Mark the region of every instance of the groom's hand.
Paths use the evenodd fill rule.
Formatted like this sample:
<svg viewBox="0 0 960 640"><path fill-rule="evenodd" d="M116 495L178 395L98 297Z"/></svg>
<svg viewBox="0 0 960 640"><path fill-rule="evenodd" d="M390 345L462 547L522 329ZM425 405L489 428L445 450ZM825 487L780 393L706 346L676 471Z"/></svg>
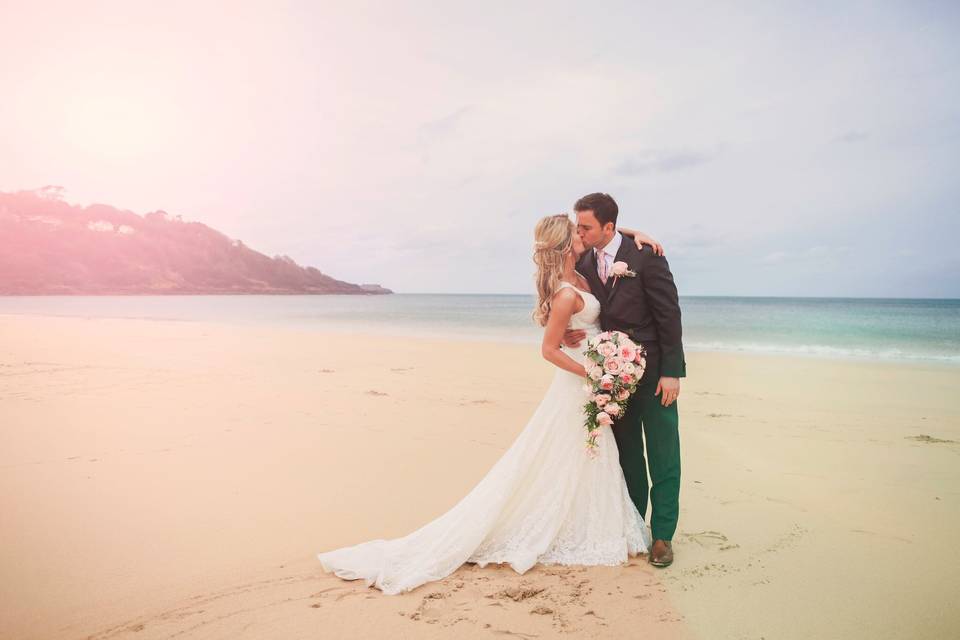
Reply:
<svg viewBox="0 0 960 640"><path fill-rule="evenodd" d="M563 344L570 348L574 348L578 347L586 335L586 330L577 330L569 329L565 331L563 338Z"/></svg>
<svg viewBox="0 0 960 640"><path fill-rule="evenodd" d="M654 395L661 395L661 404L665 407L670 406L677 398L679 394L680 384L679 378L665 377L661 377L659 381Z"/></svg>

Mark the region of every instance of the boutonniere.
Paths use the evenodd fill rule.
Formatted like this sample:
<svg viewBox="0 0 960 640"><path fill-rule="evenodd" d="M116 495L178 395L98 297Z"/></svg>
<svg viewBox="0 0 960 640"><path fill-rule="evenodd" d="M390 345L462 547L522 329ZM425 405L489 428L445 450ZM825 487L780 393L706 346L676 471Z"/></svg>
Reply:
<svg viewBox="0 0 960 640"><path fill-rule="evenodd" d="M612 263L612 275L618 279L621 277L634 277L637 275L635 271L630 270L628 264L622 261Z"/></svg>

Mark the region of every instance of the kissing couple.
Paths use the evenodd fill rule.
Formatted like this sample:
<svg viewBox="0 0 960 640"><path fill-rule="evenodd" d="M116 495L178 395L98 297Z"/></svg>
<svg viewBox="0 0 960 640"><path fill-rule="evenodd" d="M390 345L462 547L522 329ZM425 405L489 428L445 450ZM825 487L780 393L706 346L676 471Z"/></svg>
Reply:
<svg viewBox="0 0 960 640"><path fill-rule="evenodd" d="M608 193L591 193L574 203L575 223L567 213L539 219L534 231L537 302L532 316L543 329L541 355L557 368L547 392L514 442L477 485L449 511L402 538L376 540L317 554L323 569L347 580L361 579L387 594L397 594L449 575L465 563L507 563L521 575L536 564L589 565L620 565L631 556L646 553L651 564L664 568L673 562L672 540L679 516L680 460L677 399L680 378L685 376L685 360L681 340L681 315L676 286L660 245L647 235L617 226L618 206ZM592 341L611 331L623 332L647 354L642 376L620 415L596 434L596 456L584 454L584 405L593 398L585 353ZM644 520L649 502L651 509L649 528Z"/></svg>

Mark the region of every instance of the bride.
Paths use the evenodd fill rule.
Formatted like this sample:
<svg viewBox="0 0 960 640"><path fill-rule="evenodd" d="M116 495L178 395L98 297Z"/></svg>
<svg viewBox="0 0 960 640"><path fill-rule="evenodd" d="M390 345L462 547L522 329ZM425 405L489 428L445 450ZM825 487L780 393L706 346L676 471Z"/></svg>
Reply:
<svg viewBox="0 0 960 640"><path fill-rule="evenodd" d="M613 432L604 426L598 438L599 455L593 459L584 452L585 434L583 407L588 398L583 352L560 346L566 328L585 329L588 339L599 332L600 304L574 266L584 247L569 216L562 214L542 218L535 227L535 255L538 301L533 316L543 328L542 356L558 368L541 402L515 441L479 483L449 511L403 538L373 541L317 554L324 570L348 580L360 579L388 594L397 594L449 575L464 563L507 563L521 575L536 564L615 565L626 562L629 556L647 552L651 534L628 494ZM660 249L648 236L620 228L625 233Z"/></svg>

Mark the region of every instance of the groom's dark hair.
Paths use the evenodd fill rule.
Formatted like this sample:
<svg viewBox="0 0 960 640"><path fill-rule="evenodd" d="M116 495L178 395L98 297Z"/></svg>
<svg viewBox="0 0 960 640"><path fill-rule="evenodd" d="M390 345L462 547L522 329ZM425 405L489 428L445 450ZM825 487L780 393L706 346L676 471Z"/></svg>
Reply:
<svg viewBox="0 0 960 640"><path fill-rule="evenodd" d="M589 194L579 199L574 206L574 212L592 210L594 214L601 226L611 221L616 226L618 211L618 207L614 199L608 194L598 192Z"/></svg>

